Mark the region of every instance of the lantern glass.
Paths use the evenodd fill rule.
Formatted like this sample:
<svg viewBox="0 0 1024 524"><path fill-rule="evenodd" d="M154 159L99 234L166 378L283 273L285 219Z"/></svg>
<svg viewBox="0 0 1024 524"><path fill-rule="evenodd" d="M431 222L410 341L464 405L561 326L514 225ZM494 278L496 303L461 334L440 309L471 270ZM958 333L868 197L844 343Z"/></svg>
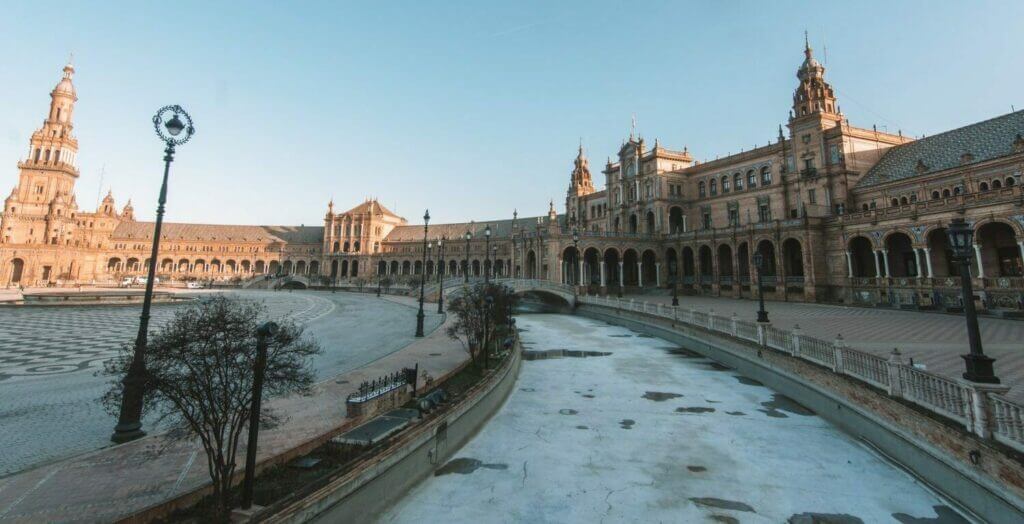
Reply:
<svg viewBox="0 0 1024 524"><path fill-rule="evenodd" d="M184 125L180 119L179 119L177 114L174 114L170 120L165 123L165 127L169 133L173 136L178 136L184 129Z"/></svg>
<svg viewBox="0 0 1024 524"><path fill-rule="evenodd" d="M425 224L429 222L430 217L429 212L429 211L428 209L425 213L424 217L423 217Z"/></svg>
<svg viewBox="0 0 1024 524"><path fill-rule="evenodd" d="M491 229L489 225L485 228L485 235L488 237L492 236L491 235Z"/></svg>
<svg viewBox="0 0 1024 524"><path fill-rule="evenodd" d="M950 224L947 230L950 245L956 256L963 258L969 256L970 247L972 243L973 231L969 225L962 219L954 219Z"/></svg>

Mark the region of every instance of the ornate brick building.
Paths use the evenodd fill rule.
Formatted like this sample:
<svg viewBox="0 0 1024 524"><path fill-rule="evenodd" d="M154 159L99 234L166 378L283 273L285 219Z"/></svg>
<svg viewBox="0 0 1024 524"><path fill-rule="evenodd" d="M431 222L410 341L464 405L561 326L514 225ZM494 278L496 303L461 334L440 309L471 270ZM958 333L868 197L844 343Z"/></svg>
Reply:
<svg viewBox="0 0 1024 524"><path fill-rule="evenodd" d="M918 306L953 305L960 297L943 228L954 217L966 218L977 231L973 269L979 297L990 308L1020 309L1023 289L1024 197L1020 186L1024 157L1024 110L921 139L853 126L842 112L833 89L809 46L805 46L787 123L773 143L708 162L696 162L687 149L672 150L632 134L603 168L604 189L596 189L582 145L574 162L563 213L538 217L430 226L431 259L423 263L423 231L371 199L341 214L329 203L322 227L165 224L158 270L166 278L232 279L265 274L293 274L337 280L361 276L437 274L437 239L445 237L444 273L479 275L492 265L494 274L577 283L597 292L677 286L685 293L751 297L752 255L759 251L767 262L761 278L772 298ZM143 274L149 251L153 223L135 221L129 202L119 213L110 194L94 213L79 211L74 194L76 142L71 133L74 102L73 69L69 64L53 93L49 115L31 139L27 158L19 164L19 182L5 203L0 229L0 285L116 280L122 274ZM578 252L572 242L572 230L579 231Z"/></svg>

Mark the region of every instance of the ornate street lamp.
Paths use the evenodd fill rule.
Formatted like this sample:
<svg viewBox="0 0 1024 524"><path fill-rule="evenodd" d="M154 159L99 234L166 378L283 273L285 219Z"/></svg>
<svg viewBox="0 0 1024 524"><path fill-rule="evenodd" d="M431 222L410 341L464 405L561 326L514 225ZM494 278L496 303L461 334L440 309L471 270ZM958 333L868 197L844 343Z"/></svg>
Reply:
<svg viewBox="0 0 1024 524"><path fill-rule="evenodd" d="M966 355L962 355L966 365L966 371L963 375L964 378L973 382L997 384L1001 381L994 375L993 363L994 359L984 355L973 296L972 282L970 272L970 260L973 248L972 238L974 229L962 219L958 218L952 220L947 230L949 241L954 255L955 261L959 263L963 301L967 326L967 330L970 352Z"/></svg>
<svg viewBox="0 0 1024 524"><path fill-rule="evenodd" d="M128 372L122 382L124 386L118 422L110 439L117 443L127 442L146 435L141 428L141 418L147 375L145 356L148 339L148 328L159 249L159 243L166 200L170 164L173 160L176 147L188 142L196 132L190 115L178 105L162 107L152 119L156 133L165 144L165 167L159 197L142 312L132 360Z"/></svg>
<svg viewBox="0 0 1024 524"><path fill-rule="evenodd" d="M490 268L491 264L490 259L490 245L489 243L491 235L491 229L489 223L485 228L485 259L484 266L485 280L485 284L490 282Z"/></svg>
<svg viewBox="0 0 1024 524"><path fill-rule="evenodd" d="M472 238L472 234L468 229L464 236L466 243L465 247L464 274L464 282L468 284L469 280L469 274L470 270L469 259L470 242Z"/></svg>
<svg viewBox="0 0 1024 524"><path fill-rule="evenodd" d="M757 314L757 322L762 323L768 323L769 321L767 312L764 305L764 295L762 281L762 273L764 268L765 262L763 254L757 250L753 256L753 261L757 271L757 284L759 300L759 310Z"/></svg>
<svg viewBox="0 0 1024 524"><path fill-rule="evenodd" d="M580 254L578 246L579 238L580 237L578 228L574 227L572 232L572 236L575 256L574 265L572 273L575 275L576 271L580 264ZM574 304L576 303L579 285L581 284L581 275L573 279L573 292Z"/></svg>
<svg viewBox="0 0 1024 524"><path fill-rule="evenodd" d="M441 314L444 312L443 307L443 303L444 297L443 292L444 278L443 280L444 266L444 243L445 237L443 236L438 240L439 258L437 269L439 287L438 306L438 313Z"/></svg>
<svg viewBox="0 0 1024 524"><path fill-rule="evenodd" d="M424 337L424 297L426 274L427 244L428 225L430 217L427 209L424 216L423 265L420 281L420 286L419 307L417 315L417 323L415 337Z"/></svg>
<svg viewBox="0 0 1024 524"><path fill-rule="evenodd" d="M264 377L265 373L268 349L268 340L278 332L279 328L277 323L271 321L263 324L258 328L256 345L257 357L254 370L253 393L251 401L247 443L246 464L243 483L243 494L241 508L247 511L252 505L254 485L257 447Z"/></svg>

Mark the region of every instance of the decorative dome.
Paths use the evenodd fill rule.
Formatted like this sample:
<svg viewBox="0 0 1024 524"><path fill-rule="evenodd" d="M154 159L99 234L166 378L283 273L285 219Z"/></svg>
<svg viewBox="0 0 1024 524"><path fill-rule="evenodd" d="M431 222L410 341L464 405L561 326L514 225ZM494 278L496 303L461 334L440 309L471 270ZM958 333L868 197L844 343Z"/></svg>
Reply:
<svg viewBox="0 0 1024 524"><path fill-rule="evenodd" d="M72 64L68 63L64 68L64 76L55 87L53 91L55 93L61 93L70 95L74 97L76 94L74 86L72 82L72 77L75 71Z"/></svg>

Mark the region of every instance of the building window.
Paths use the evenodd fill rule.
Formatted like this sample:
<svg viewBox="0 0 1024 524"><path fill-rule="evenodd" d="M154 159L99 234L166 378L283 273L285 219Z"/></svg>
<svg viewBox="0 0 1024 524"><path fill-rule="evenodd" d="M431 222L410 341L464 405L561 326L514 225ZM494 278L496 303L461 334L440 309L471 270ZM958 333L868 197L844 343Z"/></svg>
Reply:
<svg viewBox="0 0 1024 524"><path fill-rule="evenodd" d="M711 196L713 196L717 195L717 183L715 179L711 179L709 183L709 192Z"/></svg>
<svg viewBox="0 0 1024 524"><path fill-rule="evenodd" d="M772 176L770 168L766 166L761 168L761 185L770 185L772 182Z"/></svg>
<svg viewBox="0 0 1024 524"><path fill-rule="evenodd" d="M838 164L840 161L839 148L838 144L831 144L829 147L830 162L833 164Z"/></svg>
<svg viewBox="0 0 1024 524"><path fill-rule="evenodd" d="M809 189L808 192L808 202L811 204L816 204L816 190L814 189Z"/></svg>
<svg viewBox="0 0 1024 524"><path fill-rule="evenodd" d="M771 220L770 206L766 203L761 203L758 207L758 218L760 222L767 222Z"/></svg>
<svg viewBox="0 0 1024 524"><path fill-rule="evenodd" d="M702 215L702 223L703 229L711 229L711 213L709 212L704 212Z"/></svg>
<svg viewBox="0 0 1024 524"><path fill-rule="evenodd" d="M729 225L734 227L739 225L739 220L738 209L733 208L728 210L728 215Z"/></svg>
<svg viewBox="0 0 1024 524"><path fill-rule="evenodd" d="M814 169L814 160L813 158L809 158L804 160L805 164L805 170L808 171L813 171Z"/></svg>
<svg viewBox="0 0 1024 524"><path fill-rule="evenodd" d="M740 173L736 173L733 177L734 183L734 189L738 191L743 189L743 178Z"/></svg>
<svg viewBox="0 0 1024 524"><path fill-rule="evenodd" d="M757 186L756 179L756 175L753 169L747 171L747 186L749 190Z"/></svg>
<svg viewBox="0 0 1024 524"><path fill-rule="evenodd" d="M723 193L728 193L730 190L730 181L728 176L722 176L721 180L722 190Z"/></svg>
<svg viewBox="0 0 1024 524"><path fill-rule="evenodd" d="M705 197L706 195L706 185L704 181L701 181L698 186L698 189L699 197Z"/></svg>

